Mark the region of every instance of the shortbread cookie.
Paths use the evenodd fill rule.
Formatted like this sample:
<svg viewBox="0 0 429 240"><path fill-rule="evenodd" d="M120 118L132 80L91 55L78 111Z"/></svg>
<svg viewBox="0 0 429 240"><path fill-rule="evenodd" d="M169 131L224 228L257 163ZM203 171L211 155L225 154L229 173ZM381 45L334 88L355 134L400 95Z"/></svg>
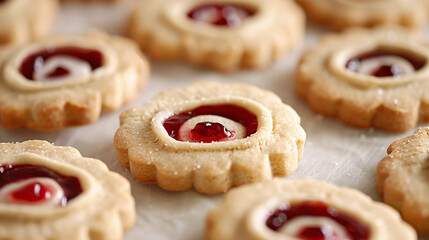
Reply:
<svg viewBox="0 0 429 240"><path fill-rule="evenodd" d="M105 164L98 160L82 157L76 149L69 147L56 147L45 141L34 140L16 144L8 143L0 143L0 239L27 240L31 239L46 240L58 239L67 240L101 240L122 239L123 231L129 229L135 223L135 208L129 182L123 177L113 172L109 171Z"/></svg>
<svg viewBox="0 0 429 240"><path fill-rule="evenodd" d="M314 110L324 115L336 117L348 124L363 128L375 127L387 131L400 132L413 128L418 122L429 122L429 45L419 36L401 29L382 28L370 30L356 29L337 34L329 34L323 37L318 45L304 53L298 67L296 77L296 90L299 96L307 100Z"/></svg>
<svg viewBox="0 0 429 240"><path fill-rule="evenodd" d="M144 183L158 184L162 189L177 191L187 190L193 187L200 192L213 194L223 192L234 186L267 180L275 176L287 176L296 170L298 161L302 155L305 138L305 133L300 125L300 119L296 112L273 93L243 84L225 84L204 81L193 84L188 87L165 91L143 106L134 107L122 113L120 119L121 125L115 136L114 143L119 161L124 167L129 168L136 179Z"/></svg>
<svg viewBox="0 0 429 240"><path fill-rule="evenodd" d="M379 193L383 198L385 202L395 208L402 214L402 218L413 226L420 234L429 236L429 142L429 128L426 127L416 131L414 135L395 141L387 150L388 155L379 162L377 176L377 188Z"/></svg>
<svg viewBox="0 0 429 240"><path fill-rule="evenodd" d="M144 85L147 79L149 71L147 62L136 45L132 42L123 38L109 35L99 32L93 32L85 35L73 36L59 36L53 37L21 47L8 48L0 52L0 123L7 128L21 128L25 127L42 130L52 130L70 126L86 124L98 119L101 108L113 110L118 108L137 97L140 90Z"/></svg>
<svg viewBox="0 0 429 240"><path fill-rule="evenodd" d="M112 2L123 1L121 0L63 0L61 1L68 2Z"/></svg>
<svg viewBox="0 0 429 240"><path fill-rule="evenodd" d="M427 19L429 19L429 0L421 0L423 3L426 10L427 15Z"/></svg>
<svg viewBox="0 0 429 240"><path fill-rule="evenodd" d="M58 0L0 0L0 44L9 43L20 43L25 42L39 38L47 34L57 11L58 5Z"/></svg>
<svg viewBox="0 0 429 240"><path fill-rule="evenodd" d="M337 0L296 0L303 7L307 14L308 18L317 23L329 25L335 29L339 30L354 26L371 27L379 25L398 25L409 28L413 28L422 27L426 22L426 12L422 0Z"/></svg>
<svg viewBox="0 0 429 240"><path fill-rule="evenodd" d="M194 65L211 67L220 71L230 71L242 68L260 68L266 66L300 43L304 30L304 13L292 0L214 0L210 1L200 0L146 0L139 5L131 16L127 31L129 36L138 41L143 50L154 58L160 60L184 60Z"/></svg>
<svg viewBox="0 0 429 240"><path fill-rule="evenodd" d="M206 240L295 240L300 239L305 240L316 239L361 240L417 240L416 232L409 225L402 221L398 213L386 205L372 201L369 197L356 190L337 186L328 183L306 180L295 181L279 180L254 184L235 189L226 194L222 203L210 212L207 219Z"/></svg>

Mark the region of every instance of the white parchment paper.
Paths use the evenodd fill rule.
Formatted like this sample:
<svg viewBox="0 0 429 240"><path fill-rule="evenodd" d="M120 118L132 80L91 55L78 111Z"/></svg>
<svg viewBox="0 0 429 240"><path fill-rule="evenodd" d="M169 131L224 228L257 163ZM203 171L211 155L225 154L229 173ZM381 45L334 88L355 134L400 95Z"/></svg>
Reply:
<svg viewBox="0 0 429 240"><path fill-rule="evenodd" d="M133 194L136 200L137 214L137 221L135 226L125 234L125 240L138 240L142 239L159 240L192 240L203 239L205 216L208 211L221 200L222 194L212 196L198 193L192 190L184 192L169 192L152 185L147 185L136 182L129 172L123 169L116 159L113 144L113 137L119 125L119 116L122 111L131 106L145 103L163 89L184 86L199 80L214 80L222 82L241 82L255 85L273 91L298 112L302 119L302 125L308 134L303 157L296 172L287 179L301 179L306 178L331 182L339 185L353 187L367 194L376 200L380 200L375 187L377 162L385 156L387 147L395 140L412 134L417 128L401 134L384 132L372 129L364 130L345 125L335 119L325 118L314 113L305 102L297 98L294 92L294 69L301 52L308 46L313 45L324 30L310 25L305 40L299 48L265 70L255 71L245 71L229 74L222 74L208 70L201 70L185 64L175 63L151 63L152 73L149 83L135 102L115 112L103 112L98 122L81 127L67 128L61 131L43 132L24 129L12 130L0 128L0 142L17 142L33 139L43 139L58 145L66 145L76 147L84 156L100 159L105 162L110 169L123 175L131 182ZM129 13L138 1L130 1L115 4L103 3L63 3L53 29L54 33L77 33L96 28L101 28L111 33L120 34Z"/></svg>

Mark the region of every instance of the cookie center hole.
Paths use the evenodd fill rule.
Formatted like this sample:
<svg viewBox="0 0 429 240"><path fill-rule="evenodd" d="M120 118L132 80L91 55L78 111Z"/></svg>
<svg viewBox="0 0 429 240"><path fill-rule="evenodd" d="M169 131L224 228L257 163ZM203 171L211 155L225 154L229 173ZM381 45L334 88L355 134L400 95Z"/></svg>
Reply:
<svg viewBox="0 0 429 240"><path fill-rule="evenodd" d="M343 213L337 209L319 201L305 201L300 203L289 205L274 210L272 214L266 219L266 226L272 230L290 236L305 240L337 240L341 239L360 240L369 239L370 231L368 227L353 216Z"/></svg>
<svg viewBox="0 0 429 240"><path fill-rule="evenodd" d="M191 110L175 114L164 121L163 125L169 136L179 141L207 143L213 142L228 141L245 138L250 136L256 132L258 127L258 120L256 115L244 108L236 105L228 104L223 104L219 105L204 105Z"/></svg>
<svg viewBox="0 0 429 240"><path fill-rule="evenodd" d="M104 62L103 54L99 50L81 48L77 47L67 46L66 47L50 48L42 49L27 56L20 65L19 70L22 75L29 80L44 82L56 81L87 77L91 74L91 72L103 66Z"/></svg>
<svg viewBox="0 0 429 240"><path fill-rule="evenodd" d="M33 205L66 206L68 202L82 193L82 187L78 178L73 176L66 176L46 167L27 164L18 164L16 165L4 164L0 166L0 202L7 203Z"/></svg>
<svg viewBox="0 0 429 240"><path fill-rule="evenodd" d="M231 27L238 26L247 18L252 16L257 12L253 9L241 5L229 4L225 4L209 3L207 4L199 5L190 10L187 14L189 18L195 21L208 23L213 25L222 26L226 26Z"/></svg>
<svg viewBox="0 0 429 240"><path fill-rule="evenodd" d="M414 74L416 72L426 65L426 59L422 56L409 51L398 49L389 49L377 48L377 49L361 54L352 58L346 63L346 67L348 70L359 74L381 78L388 77L400 77Z"/></svg>

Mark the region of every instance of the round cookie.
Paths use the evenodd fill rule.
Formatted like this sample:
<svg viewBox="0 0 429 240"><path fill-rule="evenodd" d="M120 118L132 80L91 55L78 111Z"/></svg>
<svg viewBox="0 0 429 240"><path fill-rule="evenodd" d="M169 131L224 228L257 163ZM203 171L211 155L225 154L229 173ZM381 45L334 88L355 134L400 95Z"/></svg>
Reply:
<svg viewBox="0 0 429 240"><path fill-rule="evenodd" d="M63 0L61 1L68 2L120 2L125 0Z"/></svg>
<svg viewBox="0 0 429 240"><path fill-rule="evenodd" d="M411 136L395 141L387 150L388 155L379 162L377 174L377 190L386 203L398 210L401 214L403 219L409 223L417 230L419 234L429 236L429 150L429 128L426 127L418 130Z"/></svg>
<svg viewBox="0 0 429 240"><path fill-rule="evenodd" d="M207 217L206 240L275 240L316 239L383 240L387 239L394 240L417 240L416 232L409 225L402 221L398 213L386 205L372 201L369 197L356 190L337 186L327 183L308 180L290 181L277 179L270 182L258 183L234 189L226 194L221 204L214 208Z"/></svg>
<svg viewBox="0 0 429 240"><path fill-rule="evenodd" d="M318 45L308 50L302 55L296 74L296 92L300 97L305 99L315 111L324 115L336 117L345 123L363 128L375 127L386 131L399 132L413 128L417 123L429 122L429 48L426 42L418 35L399 28L379 28L370 30L356 29L337 34L328 34L322 37Z"/></svg>
<svg viewBox="0 0 429 240"><path fill-rule="evenodd" d="M58 5L58 0L0 0L0 44L11 43L21 43L34 40L46 35L47 34L57 11Z"/></svg>
<svg viewBox="0 0 429 240"><path fill-rule="evenodd" d="M129 182L123 177L113 172L109 171L105 164L98 160L82 157L76 149L69 147L57 147L45 141L34 140L21 143L0 143L0 239L32 239L49 240L53 239L74 240L99 240L122 239L123 232L133 226L135 221L135 207Z"/></svg>
<svg viewBox="0 0 429 240"><path fill-rule="evenodd" d="M122 106L137 97L140 90L146 83L149 72L148 64L138 48L134 43L121 37L111 36L101 32L92 32L84 35L52 37L23 46L6 48L0 51L0 124L7 128L29 128L41 130L53 130L65 127L86 124L97 120L102 108L113 110Z"/></svg>
<svg viewBox="0 0 429 240"><path fill-rule="evenodd" d="M214 82L202 81L183 88L174 89L162 92L145 105L131 108L122 113L120 119L121 125L115 135L114 144L119 162L125 167L130 169L136 179L144 183L158 184L162 189L177 191L187 190L193 187L200 192L212 194L226 191L232 187L254 182L269 180L275 176L287 176L296 170L298 161L302 157L305 133L300 125L300 119L296 112L273 93L243 84L223 84Z"/></svg>
<svg viewBox="0 0 429 240"><path fill-rule="evenodd" d="M230 71L242 68L258 68L265 67L300 43L304 32L304 15L302 10L293 2L289 0L214 0L210 1L198 0L186 0L182 1L168 0L148 0L141 3L135 10L130 19L127 31L128 35L137 41L146 53L155 59L164 60L184 60L194 65L210 67L220 71Z"/></svg>
<svg viewBox="0 0 429 240"><path fill-rule="evenodd" d="M423 27L426 22L426 12L423 4L421 0L336 0L296 0L305 10L309 19L319 24L325 24L335 29L339 30L355 26L370 27L381 25L397 25L409 28L416 28Z"/></svg>

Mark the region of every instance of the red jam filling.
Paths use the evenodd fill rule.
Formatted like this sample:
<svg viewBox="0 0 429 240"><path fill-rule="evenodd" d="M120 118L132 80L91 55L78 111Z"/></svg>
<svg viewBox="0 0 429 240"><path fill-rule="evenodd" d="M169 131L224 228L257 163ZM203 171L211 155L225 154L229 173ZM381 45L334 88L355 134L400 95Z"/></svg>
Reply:
<svg viewBox="0 0 429 240"><path fill-rule="evenodd" d="M326 236L322 229L319 227L307 227L303 229L295 236L298 238L306 240L323 240L328 238L330 240L341 240L334 232L333 235Z"/></svg>
<svg viewBox="0 0 429 240"><path fill-rule="evenodd" d="M406 60L413 66L416 71L422 68L426 64L425 60L405 54L389 52L384 50L378 49L380 50L374 50L364 54L358 56L353 58L347 62L346 67L349 71L357 72L360 66L361 62L373 58L387 56L394 56L399 57ZM372 72L372 76L379 77L386 77L399 76L402 74L402 70L393 65L382 65L377 69Z"/></svg>
<svg viewBox="0 0 429 240"><path fill-rule="evenodd" d="M241 124L245 127L246 131L245 138L257 132L258 124L257 116L243 107L230 104L224 104L222 105L209 105L201 106L192 110L176 114L166 119L163 123L163 125L169 136L177 140L178 140L178 132L181 126L188 120L194 117L202 115L215 115L230 119ZM191 137L198 138L200 142L206 142L219 141L229 134L236 134L235 132L227 130L222 124L209 124L200 123L195 126L191 133Z"/></svg>
<svg viewBox="0 0 429 240"><path fill-rule="evenodd" d="M196 126L191 130L190 134L190 138L195 142L201 142L208 143L218 141L224 141L228 139L233 139L237 132L233 131L229 131L226 127L219 123L207 122L203 122L196 124Z"/></svg>
<svg viewBox="0 0 429 240"><path fill-rule="evenodd" d="M60 56L64 56L71 57L85 61L90 65L92 70L95 70L103 65L103 54L97 50L68 46L69 47L49 48L39 51L31 54L24 59L19 68L20 73L25 77L30 80L34 80L33 76L36 68L41 65L43 65L45 61L52 57ZM60 77L68 75L70 73L67 69L59 67L46 76L53 78L54 77Z"/></svg>
<svg viewBox="0 0 429 240"><path fill-rule="evenodd" d="M301 203L288 206L287 207L275 210L268 218L266 222L267 227L275 231L277 231L291 220L295 218L306 216L325 217L329 218L344 227L351 240L367 240L370 235L370 231L368 227L352 216L341 212L334 208L329 206L322 202L316 201L306 201ZM325 236L324 231L319 227L309 226L300 230L297 236L294 236L304 240L323 240L332 239L332 236Z"/></svg>
<svg viewBox="0 0 429 240"><path fill-rule="evenodd" d="M46 76L49 78L60 77L62 77L66 76L70 74L70 71L67 69L60 67L57 68Z"/></svg>
<svg viewBox="0 0 429 240"><path fill-rule="evenodd" d="M0 4L1 4L7 1L8 0L0 0Z"/></svg>
<svg viewBox="0 0 429 240"><path fill-rule="evenodd" d="M61 202L61 206L65 206L67 202L78 196L83 191L79 179L76 177L63 175L48 168L43 166L38 166L27 164L21 164L13 165L5 164L0 166L0 189L9 184L33 178L42 177L50 178L56 181L60 185L64 192L64 198ZM36 202L45 200L47 195L54 190L44 186L36 181L33 183L29 184L22 188L12 193L12 196L19 200L23 200L27 202Z"/></svg>
<svg viewBox="0 0 429 240"><path fill-rule="evenodd" d="M187 13L188 17L194 20L208 23L219 26L236 26L240 25L242 21L246 18L251 16L255 14L255 12L247 8L240 6L233 5L227 4L206 4L195 7Z"/></svg>
<svg viewBox="0 0 429 240"><path fill-rule="evenodd" d="M48 186L45 186L39 182L33 182L16 191L12 193L13 198L17 200L21 200L27 202L39 202L50 198L53 194L55 190L56 189L52 189Z"/></svg>

